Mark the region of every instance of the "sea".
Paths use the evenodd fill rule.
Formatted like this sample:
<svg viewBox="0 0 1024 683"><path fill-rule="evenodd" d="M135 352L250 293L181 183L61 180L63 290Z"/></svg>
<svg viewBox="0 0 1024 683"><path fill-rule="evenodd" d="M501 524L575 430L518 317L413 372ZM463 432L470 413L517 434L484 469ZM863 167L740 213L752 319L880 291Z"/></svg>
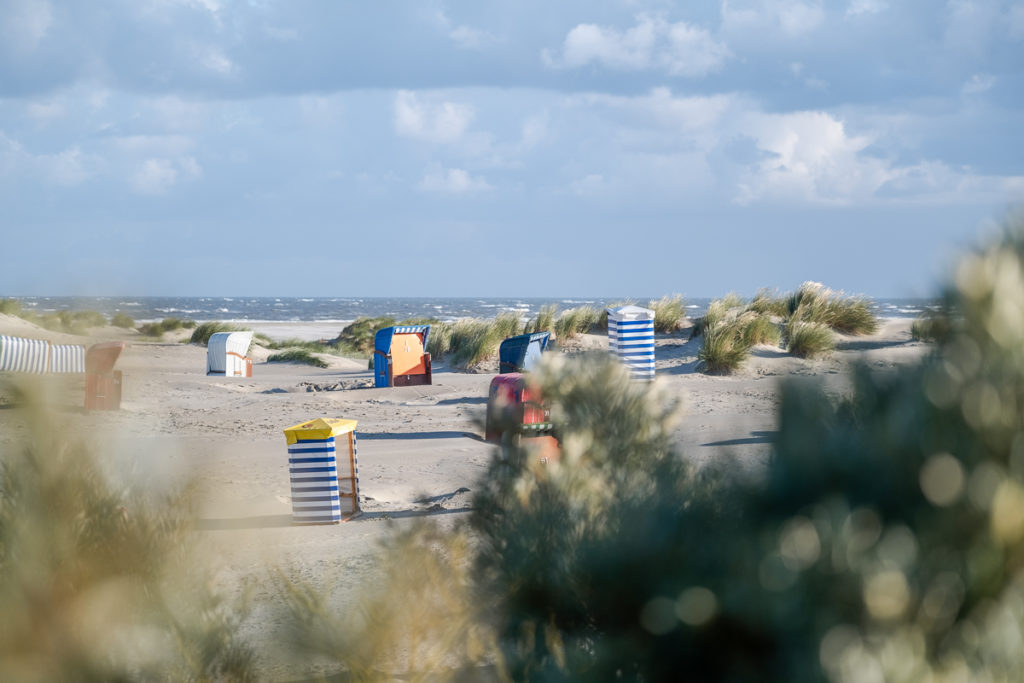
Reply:
<svg viewBox="0 0 1024 683"><path fill-rule="evenodd" d="M514 312L525 320L535 316L543 306L554 305L559 311L584 306L602 307L623 302L622 298L590 298L411 297L144 297L29 296L13 297L26 309L40 314L65 310L92 310L111 316L119 312L129 315L138 323L159 321L168 318L205 322L213 321L259 323L330 323L347 324L360 317L390 316L398 321L415 318L426 318L449 322L464 318L491 318L504 312ZM883 298L870 301L876 315L887 318L915 318L938 306L938 300L917 298ZM703 316L712 298L684 298L688 318ZM661 297L638 297L629 301L641 305Z"/></svg>

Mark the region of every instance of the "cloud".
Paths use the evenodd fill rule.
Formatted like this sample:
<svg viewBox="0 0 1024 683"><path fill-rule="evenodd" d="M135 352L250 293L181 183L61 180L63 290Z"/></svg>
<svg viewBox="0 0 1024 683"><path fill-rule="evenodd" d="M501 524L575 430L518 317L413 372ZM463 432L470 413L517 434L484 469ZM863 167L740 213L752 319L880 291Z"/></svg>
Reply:
<svg viewBox="0 0 1024 683"><path fill-rule="evenodd" d="M751 113L746 118L746 129L753 138L758 149L768 153L766 157L747 168L739 187L738 202L747 203L760 199L793 200L802 202L843 204L856 200L865 200L894 175L886 161L859 154L872 142L867 136L848 136L843 122L824 112L808 111L783 114Z"/></svg>
<svg viewBox="0 0 1024 683"><path fill-rule="evenodd" d="M138 193L148 195L157 195L165 193L182 178L195 177L201 174L201 168L193 157L185 157L178 159L156 158L146 159L131 177L131 185Z"/></svg>
<svg viewBox="0 0 1024 683"><path fill-rule="evenodd" d="M420 188L425 191L449 194L463 194L484 191L492 188L484 178L471 176L466 170L458 168L451 168L446 171L439 166L435 166L429 170L420 183Z"/></svg>
<svg viewBox="0 0 1024 683"><path fill-rule="evenodd" d="M787 36L798 36L809 33L819 27L825 21L825 12L820 0L739 0L722 0L721 11L723 31L729 32L733 31L752 32L763 34L778 31Z"/></svg>
<svg viewBox="0 0 1024 683"><path fill-rule="evenodd" d="M579 24L566 35L560 56L554 57L548 50L541 53L545 62L549 67L572 69L594 63L618 71L662 70L673 76L702 77L719 70L731 53L726 45L714 39L707 30L683 22L669 23L662 19L640 15L636 25L624 31L592 24Z"/></svg>
<svg viewBox="0 0 1024 683"><path fill-rule="evenodd" d="M978 73L973 75L963 86L961 91L965 94L976 94L985 92L991 89L995 84L996 78L989 74Z"/></svg>
<svg viewBox="0 0 1024 683"><path fill-rule="evenodd" d="M888 9L888 4L887 0L850 0L849 4L845 13L847 17L875 14L882 12Z"/></svg>
<svg viewBox="0 0 1024 683"><path fill-rule="evenodd" d="M13 0L0 9L0 35L8 45L20 51L29 52L34 51L48 35L53 24L53 12L49 2L45 0Z"/></svg>
<svg viewBox="0 0 1024 683"><path fill-rule="evenodd" d="M395 119L395 130L400 135L432 143L445 144L456 142L462 137L475 115L475 110L469 105L446 101L438 102L422 101L416 93L402 89L396 95L394 103Z"/></svg>

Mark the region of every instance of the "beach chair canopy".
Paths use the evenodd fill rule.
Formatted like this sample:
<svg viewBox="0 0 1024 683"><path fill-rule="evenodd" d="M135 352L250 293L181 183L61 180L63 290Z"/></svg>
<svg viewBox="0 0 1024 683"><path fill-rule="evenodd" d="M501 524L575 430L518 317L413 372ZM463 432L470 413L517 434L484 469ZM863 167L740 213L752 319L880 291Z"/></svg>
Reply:
<svg viewBox="0 0 1024 683"><path fill-rule="evenodd" d="M531 371L540 360L542 352L546 349L551 333L546 331L515 336L504 340L499 347L499 357L500 363L499 370L500 374L527 371Z"/></svg>
<svg viewBox="0 0 1024 683"><path fill-rule="evenodd" d="M221 332L212 334L208 340L207 367L207 374L226 374L230 375L245 374L244 370L245 360L253 335L253 331L238 331L236 332Z"/></svg>
<svg viewBox="0 0 1024 683"><path fill-rule="evenodd" d="M396 326L380 329L375 336L375 353L374 357L375 385L381 387L410 383L409 378L415 378L412 383L430 384L430 355L426 352L430 325L415 325L413 326Z"/></svg>
<svg viewBox="0 0 1024 683"><path fill-rule="evenodd" d="M118 341L116 342L107 342L95 344L89 348L85 355L85 372L92 374L100 374L112 372L115 364L125 347L125 342Z"/></svg>
<svg viewBox="0 0 1024 683"><path fill-rule="evenodd" d="M634 379L654 380L655 369L654 311L633 305L628 305L612 309L607 309L608 317L609 351L629 368Z"/></svg>

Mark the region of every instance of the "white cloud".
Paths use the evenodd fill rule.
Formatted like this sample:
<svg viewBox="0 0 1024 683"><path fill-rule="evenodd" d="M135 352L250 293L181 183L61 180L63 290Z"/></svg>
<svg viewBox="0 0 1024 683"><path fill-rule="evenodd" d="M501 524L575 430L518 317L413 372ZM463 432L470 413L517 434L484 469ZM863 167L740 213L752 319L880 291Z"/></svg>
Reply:
<svg viewBox="0 0 1024 683"><path fill-rule="evenodd" d="M57 185L72 186L80 184L90 178L92 174L86 167L86 160L80 149L76 146L53 155L42 155L37 157L37 161L44 175Z"/></svg>
<svg viewBox="0 0 1024 683"><path fill-rule="evenodd" d="M466 49L477 49L500 42L499 38L493 34L485 30L477 29L464 25L460 25L450 30L448 35L457 46Z"/></svg>
<svg viewBox="0 0 1024 683"><path fill-rule="evenodd" d="M887 0L850 0L846 13L846 17L875 14L882 12L888 9L888 4Z"/></svg>
<svg viewBox="0 0 1024 683"><path fill-rule="evenodd" d="M961 91L965 94L976 94L985 92L991 89L995 84L996 78L990 74L974 74L963 86Z"/></svg>
<svg viewBox="0 0 1024 683"><path fill-rule="evenodd" d="M152 158L145 160L137 169L131 178L131 184L138 193L149 195L157 195L165 193L182 178L195 177L201 174L201 168L193 157L185 157L180 159Z"/></svg>
<svg viewBox="0 0 1024 683"><path fill-rule="evenodd" d="M453 168L445 170L437 165L428 170L420 184L420 188L426 191L451 194L463 194L487 190L492 188L483 177L474 177L465 170L458 168Z"/></svg>
<svg viewBox="0 0 1024 683"><path fill-rule="evenodd" d="M768 153L768 157L748 167L740 184L737 202L746 203L759 199L781 199L817 203L843 203L867 199L893 175L888 162L860 154L871 142L866 136L848 136L843 122L824 112L811 111L782 114L752 113L746 117L746 128L760 150Z"/></svg>
<svg viewBox="0 0 1024 683"><path fill-rule="evenodd" d="M475 110L469 105L447 101L433 102L424 101L414 92L403 90L396 94L394 105L395 115L395 128L397 133L404 136L429 142L443 144L456 142L462 137L475 115Z"/></svg>
<svg viewBox="0 0 1024 683"><path fill-rule="evenodd" d="M200 50L200 61L204 67L208 70L221 75L228 75L234 72L236 68L235 64L220 50L215 48L206 48Z"/></svg>
<svg viewBox="0 0 1024 683"><path fill-rule="evenodd" d="M778 31L787 36L797 36L811 32L824 22L825 13L821 0L739 0L722 0L721 10L723 31L755 32L761 34Z"/></svg>
<svg viewBox="0 0 1024 683"><path fill-rule="evenodd" d="M611 69L624 71L661 70L676 76L701 77L718 70L731 54L726 45L714 39L707 30L683 22L669 23L662 19L639 15L636 25L624 31L592 24L581 24L569 31L562 47L561 56L556 57L546 50L542 56L549 66L557 68L578 68L595 62Z"/></svg>
<svg viewBox="0 0 1024 683"><path fill-rule="evenodd" d="M34 50L47 35L53 23L53 12L49 2L45 0L13 0L4 4L0 9L0 36L6 44L27 52Z"/></svg>

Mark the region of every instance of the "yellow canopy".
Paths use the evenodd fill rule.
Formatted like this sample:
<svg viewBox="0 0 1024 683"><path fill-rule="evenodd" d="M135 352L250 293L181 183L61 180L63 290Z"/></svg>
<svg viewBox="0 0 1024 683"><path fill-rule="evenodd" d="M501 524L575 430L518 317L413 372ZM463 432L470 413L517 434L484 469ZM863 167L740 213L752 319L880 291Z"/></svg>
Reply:
<svg viewBox="0 0 1024 683"><path fill-rule="evenodd" d="M333 418L316 418L316 419L293 426L284 430L288 444L294 444L301 441L324 440L337 435L355 431L357 424L356 420Z"/></svg>

